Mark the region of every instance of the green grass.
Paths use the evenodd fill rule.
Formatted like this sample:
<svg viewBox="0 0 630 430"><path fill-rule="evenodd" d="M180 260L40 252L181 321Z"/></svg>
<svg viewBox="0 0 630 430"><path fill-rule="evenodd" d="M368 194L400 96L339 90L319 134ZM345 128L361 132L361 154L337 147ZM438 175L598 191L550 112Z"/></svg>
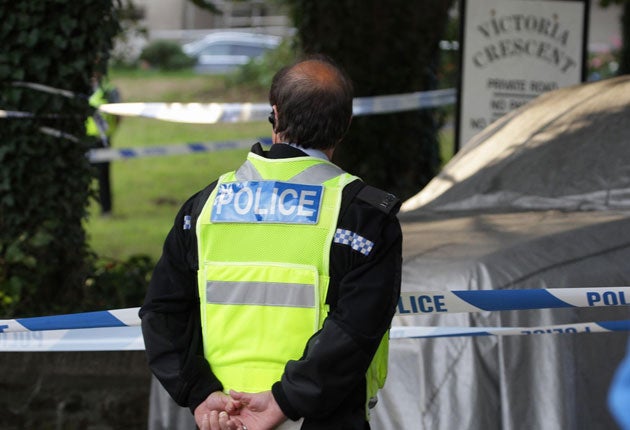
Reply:
<svg viewBox="0 0 630 430"><path fill-rule="evenodd" d="M113 202L113 216L101 218L98 205L93 201L90 207L90 216L86 223L86 229L90 246L99 256L124 260L134 254L145 254L157 259L161 253L163 241L179 208L190 195L206 186L224 172L239 166L248 150L235 150L175 156L149 157L111 162L111 179ZM265 122L237 124L194 125L174 123L150 119L124 117L112 139L114 149L144 146L158 146L196 141L211 141L245 139L255 142L255 138L270 135L269 124ZM113 74L112 81L120 88L124 101L209 101L206 95L220 92L223 84L221 78L182 74L157 74L137 75L129 73ZM181 94L183 99L177 99L174 94ZM259 98L251 101L263 101Z"/></svg>
<svg viewBox="0 0 630 430"><path fill-rule="evenodd" d="M454 129L451 125L450 127L446 127L440 130L438 137L439 138L440 156L442 161L441 165L442 167L453 157L454 153Z"/></svg>
<svg viewBox="0 0 630 430"><path fill-rule="evenodd" d="M101 257L124 259L137 254L150 255L155 261L160 256L163 242L177 212L187 198L217 178L220 174L237 167L243 162L247 149L176 156L148 157L111 162L111 173L113 204L113 215L106 218L100 216L98 204L92 202L86 226L90 246ZM263 91L230 87L222 77L196 75L186 71L166 73L126 71L114 71L111 76L112 81L119 87L124 101L131 102L146 101L183 102L236 101L265 102ZM267 122L233 124L196 125L174 123L144 118L123 118L112 140L114 148L167 145L196 141L241 140L267 136L271 133ZM442 159L447 161L452 155L452 128L440 133Z"/></svg>

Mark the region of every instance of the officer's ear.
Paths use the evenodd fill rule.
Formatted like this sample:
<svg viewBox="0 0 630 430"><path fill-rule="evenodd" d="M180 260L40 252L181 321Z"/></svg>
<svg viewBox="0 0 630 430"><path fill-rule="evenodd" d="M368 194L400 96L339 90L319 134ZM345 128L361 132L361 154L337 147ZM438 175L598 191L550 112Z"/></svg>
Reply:
<svg viewBox="0 0 630 430"><path fill-rule="evenodd" d="M275 125L276 121L275 118L275 114L273 109L269 115L268 120L272 126L272 129L275 133Z"/></svg>
<svg viewBox="0 0 630 430"><path fill-rule="evenodd" d="M276 132L276 130L278 123L278 112L277 105L273 105L272 108L273 121L270 114L270 122L272 123L273 131Z"/></svg>

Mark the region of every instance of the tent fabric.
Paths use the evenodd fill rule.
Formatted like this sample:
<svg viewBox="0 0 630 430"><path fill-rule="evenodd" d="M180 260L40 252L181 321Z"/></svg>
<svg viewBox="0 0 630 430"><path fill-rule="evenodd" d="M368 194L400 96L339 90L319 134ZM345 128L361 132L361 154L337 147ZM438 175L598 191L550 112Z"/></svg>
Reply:
<svg viewBox="0 0 630 430"><path fill-rule="evenodd" d="M404 203L400 216L403 232L403 291L432 290L463 290L630 286L630 126L630 76L557 90L544 95L497 121L475 137L421 192ZM430 430L592 430L617 428L605 402L615 370L624 357L627 333L614 333L391 340L388 379L371 414L373 430L425 429ZM534 326L630 318L628 307L513 311L395 317L392 325ZM184 417L178 414L164 414L164 410L179 407L162 403L166 392L153 390L150 415L169 427Z"/></svg>
<svg viewBox="0 0 630 430"><path fill-rule="evenodd" d="M475 137L421 192L404 203L400 215L403 231L403 291L446 290L519 289L630 286L630 151L630 76L565 88L543 95L493 124ZM624 357L627 333L617 333L391 340L389 376L372 416L372 429L501 430L613 429L618 428L607 406L608 392L615 370ZM403 316L396 316L392 325L465 326L534 326L623 319L630 318L629 307L581 308Z"/></svg>
<svg viewBox="0 0 630 430"><path fill-rule="evenodd" d="M373 429L561 429L615 429L614 423L606 407L607 391L614 371L625 352L626 333L419 339L392 340L390 344L390 363L388 380L373 414ZM547 211L503 214L469 214L439 218L433 215L403 223L403 291L434 290L528 289L537 288L613 286L630 285L630 213L609 211L574 213ZM628 307L605 308L533 310L395 317L392 325L463 326L534 326L623 319L630 318Z"/></svg>
<svg viewBox="0 0 630 430"><path fill-rule="evenodd" d="M565 210L630 209L630 168L627 162L630 138L630 75L561 89L540 96L528 104L498 120L472 139L422 191L402 204L402 210L408 212L421 208L425 210L513 209L522 210L536 210L557 209Z"/></svg>

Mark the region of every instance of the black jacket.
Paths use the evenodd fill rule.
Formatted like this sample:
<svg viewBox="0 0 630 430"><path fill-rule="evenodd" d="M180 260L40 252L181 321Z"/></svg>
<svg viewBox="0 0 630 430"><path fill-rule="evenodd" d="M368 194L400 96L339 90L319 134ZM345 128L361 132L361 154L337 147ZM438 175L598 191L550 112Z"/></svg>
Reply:
<svg viewBox="0 0 630 430"><path fill-rule="evenodd" d="M367 256L346 245L333 243L330 255L330 282L327 301L331 308L322 329L311 337L300 360L288 362L281 380L271 386L274 397L282 410L291 419L305 418L302 429L365 429L370 427L365 420L365 373L382 337L390 325L400 292L402 253L402 233L396 215L400 202L391 195L356 180L344 188L337 227L351 231L373 242L375 246ZM155 268L140 315L149 365L154 374L177 403L194 410L209 394L223 388L203 356L196 271L198 266L195 231L196 217L216 182L188 199L176 216L174 225L166 238L162 255ZM269 158L288 158L306 155L290 145L275 144L266 153L258 143L251 150ZM185 228L185 215L192 215L189 228Z"/></svg>

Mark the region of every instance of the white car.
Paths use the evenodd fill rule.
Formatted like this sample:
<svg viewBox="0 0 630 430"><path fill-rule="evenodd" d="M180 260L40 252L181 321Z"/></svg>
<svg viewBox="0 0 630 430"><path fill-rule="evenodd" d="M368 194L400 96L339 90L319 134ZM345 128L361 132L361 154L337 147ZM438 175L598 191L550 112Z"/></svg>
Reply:
<svg viewBox="0 0 630 430"><path fill-rule="evenodd" d="M201 73L224 73L232 71L254 59L261 57L264 53L277 47L281 42L282 38L274 35L239 32L216 32L208 35L201 39L183 45L183 51L188 55L197 59L195 70Z"/></svg>

